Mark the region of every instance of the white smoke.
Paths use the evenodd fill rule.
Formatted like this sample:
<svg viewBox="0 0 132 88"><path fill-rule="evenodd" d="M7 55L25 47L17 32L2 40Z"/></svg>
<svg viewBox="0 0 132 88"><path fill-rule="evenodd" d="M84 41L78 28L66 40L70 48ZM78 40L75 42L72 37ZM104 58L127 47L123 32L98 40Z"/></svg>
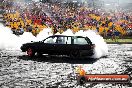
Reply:
<svg viewBox="0 0 132 88"><path fill-rule="evenodd" d="M73 35L78 36L76 35L81 36L86 36L91 40L94 45L95 43L95 51L94 49L95 54L91 57L94 58L100 58L102 56L106 56L108 52L108 47L102 36L100 36L97 32L92 30L88 30L84 32L81 30L78 32L74 34L72 32L69 28L67 31L62 34L67 35Z"/></svg>
<svg viewBox="0 0 132 88"><path fill-rule="evenodd" d="M4 49L17 47L17 42L15 42L19 40L17 38L14 34L13 36L11 29L7 27L4 27L1 23L0 25L0 49Z"/></svg>
<svg viewBox="0 0 132 88"><path fill-rule="evenodd" d="M27 43L33 41L40 41L46 38L51 35L52 35L52 32L50 28L47 28L42 31L35 37L30 33L29 32L25 32L23 35L17 36L13 34L12 33L11 29L7 27L4 27L1 23L0 26L0 49L14 49L19 50L22 44ZM107 44L104 41L103 37L102 37L94 31L90 30L83 32L84 31L80 31L75 34L73 34L71 30L69 29L63 33L61 34L63 35L76 35L85 36L89 37L92 42L92 43L96 45L95 49L95 53L93 57L96 58L98 58L107 54L108 50ZM57 34L59 34L58 32Z"/></svg>
<svg viewBox="0 0 132 88"><path fill-rule="evenodd" d="M50 28L46 28L38 34L36 38L38 42L39 41L44 40L46 38L52 35L53 35L52 30Z"/></svg>
<svg viewBox="0 0 132 88"><path fill-rule="evenodd" d="M0 25L0 49L14 49L19 50L22 45L22 44L27 43L33 41L39 41L44 39L50 35L51 35L51 29L45 29L38 35L36 36L38 37L33 36L30 32L24 32L23 35L17 36L13 34L10 28L6 27L1 24Z"/></svg>
<svg viewBox="0 0 132 88"><path fill-rule="evenodd" d="M73 32L69 29L66 30L68 31L63 32L62 35L72 35L70 36L74 35Z"/></svg>
<svg viewBox="0 0 132 88"><path fill-rule="evenodd" d="M94 56L91 57L96 58L100 58L102 56L106 56L108 52L108 47L102 36L100 36L96 31L90 30L88 30L84 32L82 31L77 32L76 35L86 36L91 40L94 45L95 43L95 51L93 52L95 52Z"/></svg>

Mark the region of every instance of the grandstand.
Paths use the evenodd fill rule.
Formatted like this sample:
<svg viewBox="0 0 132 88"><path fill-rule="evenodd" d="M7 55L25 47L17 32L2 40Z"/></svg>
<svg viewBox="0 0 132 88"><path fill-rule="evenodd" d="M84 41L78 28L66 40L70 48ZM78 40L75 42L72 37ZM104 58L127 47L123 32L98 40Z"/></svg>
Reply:
<svg viewBox="0 0 132 88"><path fill-rule="evenodd" d="M63 33L65 30L70 29L74 32L74 33L79 31L80 30L95 30L101 35L105 37L109 34L110 34L111 35L116 34L116 32L122 36L127 36L127 34L129 34L130 37L132 33L126 33L128 32L132 32L127 30L131 30L131 28L127 28L129 23L129 27L132 21L132 13L124 13L123 11L119 12L106 12L105 10L96 8L87 7L82 3L79 4L79 6L77 6L73 4L68 2L68 3L65 2L64 4L56 2L55 3L49 2L42 2L44 3L31 1L29 2L19 2L12 0L3 0L4 11L3 16L4 17L3 20L5 20L5 26L10 27L14 33L17 32L22 32L26 31L27 32L31 32L35 37L41 31L45 28L49 27L52 28L53 33L57 33L58 32ZM67 6L66 7L66 8L63 7ZM114 33L112 34L109 33Z"/></svg>

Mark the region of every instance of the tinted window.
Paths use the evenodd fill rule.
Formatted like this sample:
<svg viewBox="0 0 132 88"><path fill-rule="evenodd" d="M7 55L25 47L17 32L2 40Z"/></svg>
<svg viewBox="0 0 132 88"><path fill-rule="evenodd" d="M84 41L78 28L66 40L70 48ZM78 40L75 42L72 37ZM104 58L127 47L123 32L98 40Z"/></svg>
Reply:
<svg viewBox="0 0 132 88"><path fill-rule="evenodd" d="M66 37L66 42L67 44L71 44L71 37Z"/></svg>
<svg viewBox="0 0 132 88"><path fill-rule="evenodd" d="M74 44L88 44L85 38L74 38Z"/></svg>
<svg viewBox="0 0 132 88"><path fill-rule="evenodd" d="M52 44L56 43L57 37L51 37L47 38L44 42L45 43L54 43Z"/></svg>
<svg viewBox="0 0 132 88"><path fill-rule="evenodd" d="M57 43L60 44L71 44L71 37L58 37L57 39Z"/></svg>
<svg viewBox="0 0 132 88"><path fill-rule="evenodd" d="M57 44L65 44L65 37L58 37L57 40Z"/></svg>

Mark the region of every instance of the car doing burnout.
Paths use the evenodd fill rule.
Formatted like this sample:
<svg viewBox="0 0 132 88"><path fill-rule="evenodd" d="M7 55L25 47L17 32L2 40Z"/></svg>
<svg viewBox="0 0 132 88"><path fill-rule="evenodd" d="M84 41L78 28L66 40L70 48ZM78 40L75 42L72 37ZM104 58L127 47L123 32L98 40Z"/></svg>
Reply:
<svg viewBox="0 0 132 88"><path fill-rule="evenodd" d="M92 43L88 37L78 36L73 36L57 35L52 35L54 36L49 36L49 37L41 41L37 42L33 42L24 44L21 46L21 50L24 52L27 52L27 54L29 57L33 57L36 53L39 55L45 54L54 55L67 55L71 57L78 57L87 56L91 56L95 53L94 52L95 45L93 44Z"/></svg>

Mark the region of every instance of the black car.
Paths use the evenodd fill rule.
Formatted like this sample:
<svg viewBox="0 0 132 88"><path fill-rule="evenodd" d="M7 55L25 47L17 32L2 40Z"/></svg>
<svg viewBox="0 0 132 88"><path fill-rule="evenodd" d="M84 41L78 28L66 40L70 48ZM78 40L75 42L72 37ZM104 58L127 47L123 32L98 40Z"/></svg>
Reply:
<svg viewBox="0 0 132 88"><path fill-rule="evenodd" d="M35 54L36 52L39 55L45 54L54 55L67 55L71 57L78 57L87 56L91 56L95 53L94 52L95 45L93 44L92 43L88 37L78 36L73 36L57 35L52 35L54 36L49 36L49 37L41 41L37 42L33 42L24 44L21 46L21 50L24 52L27 52L27 54L29 57L33 57Z"/></svg>

